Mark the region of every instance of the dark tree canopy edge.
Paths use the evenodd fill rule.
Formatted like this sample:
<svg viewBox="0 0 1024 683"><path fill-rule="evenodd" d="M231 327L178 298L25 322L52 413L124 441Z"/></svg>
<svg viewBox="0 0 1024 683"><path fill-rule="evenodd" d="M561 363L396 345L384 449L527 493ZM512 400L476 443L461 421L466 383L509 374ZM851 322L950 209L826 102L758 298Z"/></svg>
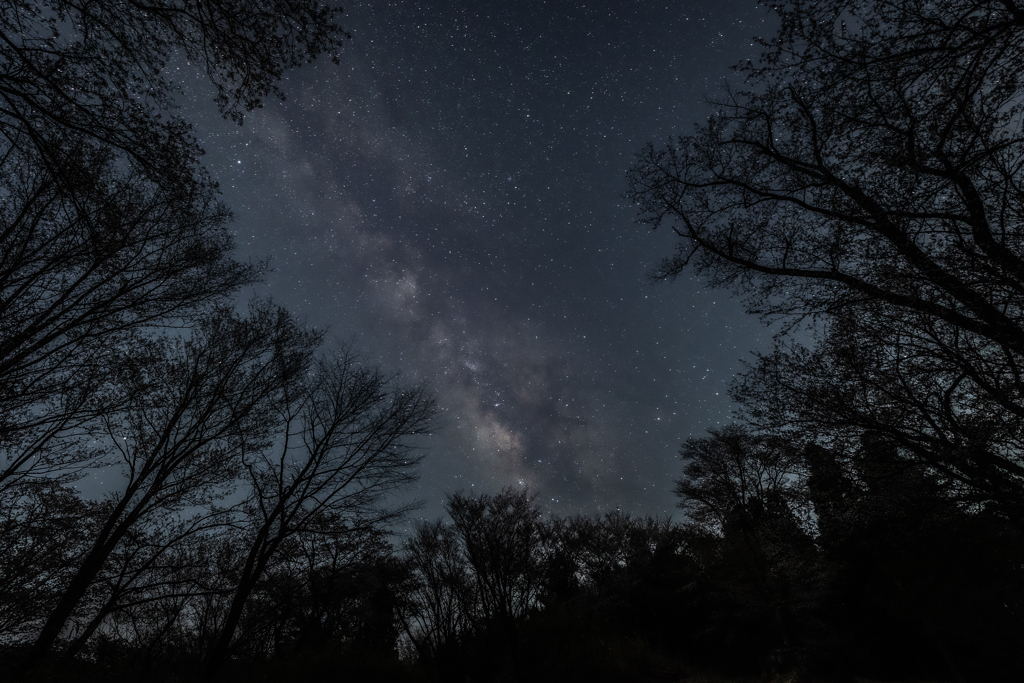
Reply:
<svg viewBox="0 0 1024 683"><path fill-rule="evenodd" d="M1024 39L1021 7L1010 1L932 3L914 0L879 3L837 1L769 4L782 23L778 35L764 42L763 59L738 67L743 87L724 91L707 122L663 147L647 146L629 173L629 191L644 224L667 227L680 236L677 254L664 260L654 276L669 279L691 267L714 285L732 287L754 312L769 318L813 319L817 341L807 350L786 337L736 384L734 392L752 419L764 428L792 427L824 444L870 432L883 434L906 453L939 469L967 498L994 504L1019 517L1024 496L1024 387L1020 372L1024 343L1024 195L1021 187Z"/></svg>

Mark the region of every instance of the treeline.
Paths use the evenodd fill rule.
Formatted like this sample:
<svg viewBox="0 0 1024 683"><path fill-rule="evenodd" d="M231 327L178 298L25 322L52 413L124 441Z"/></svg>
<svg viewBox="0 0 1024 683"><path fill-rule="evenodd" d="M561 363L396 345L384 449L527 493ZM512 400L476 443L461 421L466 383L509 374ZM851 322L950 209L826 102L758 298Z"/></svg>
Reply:
<svg viewBox="0 0 1024 683"><path fill-rule="evenodd" d="M420 524L399 555L411 573L410 591L395 611L421 674L433 680L521 680L564 681L681 680L699 670L719 675L795 677L800 680L848 680L855 675L887 680L981 681L1019 679L1024 672L1024 539L1018 526L990 510L962 506L941 479L882 440L868 437L851 452L825 451L732 426L684 444L685 467L676 489L688 519L681 523L616 513L545 520L526 492L507 490L495 496L449 496L447 510L451 521Z"/></svg>
<svg viewBox="0 0 1024 683"><path fill-rule="evenodd" d="M558 681L684 680L691 675L838 681L860 676L878 680L978 681L1015 680L1024 675L1024 535L1002 516L960 505L938 478L881 440L869 439L848 453L806 449L734 425L684 445L684 475L676 487L689 518L684 522L615 513L547 519L527 490L510 488L494 495L449 495L446 520L424 521L397 547L380 525L354 526L332 517L284 541L251 586L217 680ZM75 612L84 618L64 633L55 670L59 680L199 680L237 601L253 542L251 531L226 525L191 533L188 543L159 552L178 528L153 528L122 543ZM102 509L54 487L35 489L6 525L1 568L15 592L4 592L1 613L8 663L22 655L17 636L33 635L105 518Z"/></svg>

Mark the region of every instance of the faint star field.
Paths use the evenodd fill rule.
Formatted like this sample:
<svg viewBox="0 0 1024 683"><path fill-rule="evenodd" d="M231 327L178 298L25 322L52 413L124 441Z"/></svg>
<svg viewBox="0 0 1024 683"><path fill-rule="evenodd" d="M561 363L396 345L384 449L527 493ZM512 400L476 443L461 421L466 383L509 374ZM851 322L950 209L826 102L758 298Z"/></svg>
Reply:
<svg viewBox="0 0 1024 683"><path fill-rule="evenodd" d="M340 341L352 341L365 359L431 384L441 404L440 431L425 441L427 452L418 484L403 496L425 501L424 516L437 516L446 492L529 485L546 511L564 514L614 509L663 516L673 513L679 443L731 418L726 386L745 358L768 336L724 291L710 291L693 278L651 286L644 274L674 247L672 238L635 225L633 208L623 199L625 171L642 145L688 132L709 113L705 101L731 73L729 67L759 53L751 37L773 32L764 9L749 0L711 3L504 3L383 2L346 6L344 24L351 35L339 67L323 62L285 73L286 102L269 101L240 127L220 119L196 80L181 113L197 122L196 133L234 216L240 257L272 260L265 284L247 295L269 296Z"/></svg>

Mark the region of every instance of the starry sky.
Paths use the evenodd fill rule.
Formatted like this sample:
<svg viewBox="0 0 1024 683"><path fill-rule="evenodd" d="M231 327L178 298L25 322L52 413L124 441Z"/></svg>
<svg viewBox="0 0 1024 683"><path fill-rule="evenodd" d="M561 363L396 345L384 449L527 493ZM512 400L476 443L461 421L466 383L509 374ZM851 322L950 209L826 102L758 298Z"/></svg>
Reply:
<svg viewBox="0 0 1024 683"><path fill-rule="evenodd" d="M645 2L436 1L347 4L343 23L351 34L338 67L326 61L286 73L284 102L270 101L240 126L220 119L202 87L183 70L188 95L180 112L194 122L207 164L234 213L240 259L272 258L266 282L243 296L270 296L339 342L352 342L363 358L431 385L439 402L438 432L428 439L419 483L404 496L424 501L422 516L438 516L446 491L494 492L504 486L528 485L546 511L561 514L614 510L666 516L674 512L679 443L731 418L726 386L744 359L770 336L726 291L709 290L693 277L656 285L645 278L653 264L673 249L673 238L634 223L635 210L623 197L626 171L642 145L689 131L709 113L706 101L732 75L729 66L760 54L752 36L772 34L772 19L754 0Z"/></svg>

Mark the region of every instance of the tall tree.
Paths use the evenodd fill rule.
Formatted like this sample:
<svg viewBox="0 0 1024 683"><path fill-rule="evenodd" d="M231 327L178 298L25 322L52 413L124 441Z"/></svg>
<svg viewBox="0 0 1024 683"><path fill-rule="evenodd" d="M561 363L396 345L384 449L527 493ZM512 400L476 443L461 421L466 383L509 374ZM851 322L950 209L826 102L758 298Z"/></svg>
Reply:
<svg viewBox="0 0 1024 683"><path fill-rule="evenodd" d="M235 652L254 659L273 657L281 659L330 656L330 652L352 647L360 651L355 656L367 655L366 649L382 654L395 649L399 627L398 608L403 599L408 572L395 556L395 549L388 540L389 533L384 527L352 526L343 518L323 514L317 523L293 535L282 544L250 596L236 633Z"/></svg>
<svg viewBox="0 0 1024 683"><path fill-rule="evenodd" d="M79 2L75 0L39 0L7 4L0 12L0 175L3 179L0 234L0 446L5 452L0 481L31 466L47 475L85 454L52 438L81 426L83 399L102 383L100 351L128 342L129 334L147 326L169 324L255 280L259 269L233 262L226 210L216 202L216 186L197 163L202 153L188 123L173 114L174 98L182 89L173 77L179 61L203 70L217 90L217 102L224 115L238 120L277 89L275 83L286 68L309 61L325 52L335 59L344 34L335 20L341 9L320 2L300 0L261 2Z"/></svg>
<svg viewBox="0 0 1024 683"><path fill-rule="evenodd" d="M207 505L231 491L245 456L265 446L275 432L274 408L288 392L287 382L302 373L319 341L319 335L301 330L284 310L268 305L253 305L250 316L243 318L219 309L192 330L190 338L153 339L130 358L120 359L117 389L124 393L121 410L101 416L106 429L105 444L119 465L121 488L107 494L107 503L90 544L41 628L26 661L27 666L36 665L49 651L113 553L132 530L141 531L160 514L206 509Z"/></svg>
<svg viewBox="0 0 1024 683"><path fill-rule="evenodd" d="M782 439L758 434L740 425L732 425L719 429L711 429L708 437L688 440L681 449L681 456L685 463L682 478L677 481L675 492L680 498L679 506L691 520L712 531L720 533L737 516L750 515L754 509L761 509L775 501L799 509L803 504L803 494L800 479L802 464L800 453L789 443Z"/></svg>
<svg viewBox="0 0 1024 683"><path fill-rule="evenodd" d="M702 529L719 536L710 579L719 590L723 606L713 616L720 634L747 641L748 656L771 646L778 665L791 666L805 620L797 616L813 599L809 579L815 568L815 554L812 541L800 517L808 518L801 454L793 444L776 436L765 436L739 424L711 431L709 437L688 440L680 451L685 463L683 477L677 482L676 493L681 499L679 506Z"/></svg>
<svg viewBox="0 0 1024 683"><path fill-rule="evenodd" d="M715 285L730 285L746 297L750 310L768 316L814 316L827 342L856 354L859 377L839 367L840 375L822 378L811 361L786 366L811 387L820 379L835 388L847 411L840 419L855 433L873 429L887 433L900 447L956 479L981 498L1011 505L1024 498L1024 406L1020 368L1024 352L1024 268L1021 119L1024 114L1024 8L1012 0L898 1L886 3L795 0L771 5L782 23L760 63L743 66L744 90L728 90L705 125L661 148L647 147L629 174L630 194L649 225L669 225L681 237L677 255L665 260L655 275L670 279L692 266ZM805 412L824 439L832 426Z"/></svg>
<svg viewBox="0 0 1024 683"><path fill-rule="evenodd" d="M450 495L445 507L453 522L467 566L471 568L484 624L515 633L518 623L536 603L540 587L539 557L540 545L540 511L527 491L508 488L494 495L469 496L459 493Z"/></svg>
<svg viewBox="0 0 1024 683"><path fill-rule="evenodd" d="M0 487L28 474L69 475L92 455L71 437L97 414L84 407L104 386L105 351L122 346L147 327L182 324L181 319L256 280L261 269L232 261L227 211L217 203L216 186L197 163L202 153L186 121L173 114L174 98L182 89L172 76L180 65L202 70L215 87L221 113L237 121L269 95L281 95L276 84L284 70L326 54L336 61L345 34L337 23L340 7L314 0L125 2L58 0L7 3L0 11L0 462Z"/></svg>
<svg viewBox="0 0 1024 683"><path fill-rule="evenodd" d="M57 476L71 473L74 465L88 460L89 451L72 437L87 430L104 411L117 411L116 397L109 392L117 355L142 342L141 335L156 326L177 325L258 277L259 269L230 259L232 240L226 226L228 212L216 202L215 186L206 182L171 187L150 182L139 172L122 169L112 155L85 142L62 157L62 177L58 178L30 153L11 149L0 166L0 294L0 464L0 488L26 476Z"/></svg>
<svg viewBox="0 0 1024 683"><path fill-rule="evenodd" d="M277 442L246 456L241 472L248 490L244 504L245 558L226 617L207 656L206 677L211 680L229 652L245 606L264 573L292 537L325 531L324 518L346 521L349 525L374 527L405 512L383 505L384 495L414 480L420 457L416 451L416 438L429 432L435 410L434 399L423 386L407 386L375 367L362 365L352 352L344 350L334 355L319 356L308 369L282 368L289 392L276 406L276 419L282 426Z"/></svg>
<svg viewBox="0 0 1024 683"><path fill-rule="evenodd" d="M404 543L404 553L414 574L416 582L411 601L403 616L406 632L416 650L419 660L426 665L447 671L460 663L457 648L472 631L477 616L475 586L461 550L458 533L452 525L437 520L418 524L412 537Z"/></svg>
<svg viewBox="0 0 1024 683"><path fill-rule="evenodd" d="M7 490L0 493L0 642L6 645L30 642L60 597L61 590L74 573L75 567L87 550L94 530L98 505L82 500L76 492L53 481L40 481L22 487L17 491Z"/></svg>

